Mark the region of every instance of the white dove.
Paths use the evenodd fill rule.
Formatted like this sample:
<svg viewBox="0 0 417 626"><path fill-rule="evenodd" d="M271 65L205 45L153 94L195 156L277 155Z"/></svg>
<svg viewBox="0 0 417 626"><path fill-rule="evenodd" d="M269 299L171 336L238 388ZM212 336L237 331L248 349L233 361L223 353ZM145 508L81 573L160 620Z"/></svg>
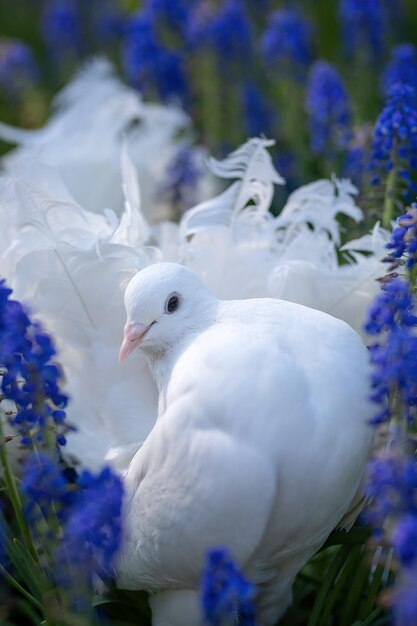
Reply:
<svg viewBox="0 0 417 626"><path fill-rule="evenodd" d="M291 601L291 587L296 574L321 545L349 509L359 487L372 436L367 420L371 414L368 402L368 354L359 336L345 323L326 314L300 305L275 299L218 301L193 271L181 265L163 262L143 268L129 283L125 295L127 322L119 360L123 360L138 346L146 354L159 391L159 414L155 425L126 472L125 540L118 565L119 587L152 591L153 626L195 626L201 623L198 589L206 549L220 545L228 546L249 578L258 584L257 617L260 625L273 625Z"/></svg>

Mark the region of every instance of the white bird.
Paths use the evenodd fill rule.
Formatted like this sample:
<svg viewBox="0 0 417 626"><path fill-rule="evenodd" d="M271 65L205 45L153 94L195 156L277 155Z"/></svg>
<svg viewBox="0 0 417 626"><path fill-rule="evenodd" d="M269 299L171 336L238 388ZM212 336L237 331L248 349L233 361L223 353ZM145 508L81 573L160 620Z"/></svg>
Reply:
<svg viewBox="0 0 417 626"><path fill-rule="evenodd" d="M126 472L125 539L118 565L118 586L125 588L150 590L154 626L196 626L201 623L198 596L199 581L206 550L217 545L227 545L249 578L258 584L257 615L259 625L273 625L291 601L291 587L296 574L323 543L349 509L356 496L371 443L372 430L367 423L371 409L368 400L368 355L360 337L345 323L326 314L300 305L274 299L219 301L191 269L172 263L160 263L141 270L130 282L125 293L127 320L119 359L123 360L138 347L145 353L159 391L159 414L155 425Z"/></svg>

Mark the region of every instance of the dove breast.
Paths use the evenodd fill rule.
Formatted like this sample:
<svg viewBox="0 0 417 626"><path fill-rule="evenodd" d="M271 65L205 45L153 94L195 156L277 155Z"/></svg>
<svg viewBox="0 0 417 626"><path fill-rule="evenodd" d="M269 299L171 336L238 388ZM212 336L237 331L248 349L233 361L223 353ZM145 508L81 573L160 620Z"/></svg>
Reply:
<svg viewBox="0 0 417 626"><path fill-rule="evenodd" d="M183 337L163 358L166 362L163 410L143 446L133 460L126 475L127 494L125 510L126 538L119 565L119 586L153 591L197 589L206 549L216 545L228 545L238 562L260 587L260 605L264 588L265 617L260 623L273 623L289 603L285 599L295 574L324 541L348 509L359 486L372 438L369 419L367 351L358 335L344 322L297 304L269 299L219 302L215 321L202 331ZM171 624L188 623L183 615ZM270 588L275 592L273 602L267 595Z"/></svg>

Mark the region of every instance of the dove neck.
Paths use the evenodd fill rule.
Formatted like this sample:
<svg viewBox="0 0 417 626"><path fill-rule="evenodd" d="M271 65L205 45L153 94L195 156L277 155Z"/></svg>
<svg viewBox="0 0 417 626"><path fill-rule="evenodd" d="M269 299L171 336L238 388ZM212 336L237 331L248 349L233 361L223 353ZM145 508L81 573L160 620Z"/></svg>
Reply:
<svg viewBox="0 0 417 626"><path fill-rule="evenodd" d="M203 310L195 311L196 314L192 322L187 325L182 332L177 333L171 342L167 342L164 346L159 346L159 349L143 347L153 378L160 394L164 394L166 388L168 384L173 368L183 352L188 348L195 339L215 322L218 316L219 303L217 300L211 303Z"/></svg>

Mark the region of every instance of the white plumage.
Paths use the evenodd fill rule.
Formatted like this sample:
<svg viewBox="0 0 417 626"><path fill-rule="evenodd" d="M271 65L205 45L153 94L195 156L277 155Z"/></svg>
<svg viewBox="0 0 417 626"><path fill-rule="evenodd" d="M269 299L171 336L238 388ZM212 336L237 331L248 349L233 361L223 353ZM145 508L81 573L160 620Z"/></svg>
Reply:
<svg viewBox="0 0 417 626"><path fill-rule="evenodd" d="M125 479L127 490L125 507L126 539L117 570L120 587L148 589L155 594L151 601L155 626L195 626L200 623L197 592L205 551L212 546L227 545L252 581L259 583L258 614L259 624L272 625L288 606L293 578L347 512L358 489L371 441L371 428L366 424L371 411L368 402L368 355L360 337L345 323L318 311L280 300L264 299L219 302L192 271L178 264L163 263L144 268L130 281L125 297L127 320L121 355L122 360L138 345L145 352L159 390L159 414L155 426L129 466Z"/></svg>
<svg viewBox="0 0 417 626"><path fill-rule="evenodd" d="M191 118L177 106L168 106L144 101L136 90L122 83L116 76L110 63L103 58L96 58L89 62L54 99L52 114L44 127L36 130L22 130L0 122L0 138L19 146L1 159L2 165L10 170L30 158L57 167L73 197L84 208L94 212L102 212L107 206L119 215L124 207L120 173L120 151L124 141L128 141L130 153L141 185L142 210L150 221L172 218L171 207L161 199L159 191L164 181L166 167L179 148L191 134ZM197 198L203 198L210 193L210 184L207 177L198 183ZM196 158L203 162L206 153L201 148L195 152Z"/></svg>
<svg viewBox="0 0 417 626"><path fill-rule="evenodd" d="M345 246L351 259L345 266L338 264L339 226L335 216L339 211L360 220L360 211L354 202L351 185L342 181L321 181L296 191L277 219L268 211L274 184L282 182L266 150L270 142L263 139L251 139L223 162L211 162L212 168L227 179L236 179L226 193L192 209L184 215L179 225L169 222L151 225L143 212L135 165L125 144L121 150L125 208L120 217L109 209L100 214L87 210L75 201L55 168L29 158L6 172L0 179L0 254L1 272L15 290L16 296L31 306L55 337L70 396L69 417L79 430L68 437L68 455L95 469L107 461L123 471L154 425L157 414L157 390L144 357L139 352L121 368L116 364L124 314L123 293L129 279L140 269L150 264L171 260L183 263L196 271L218 298L279 297L330 312L360 330L367 306L378 288L375 278L385 272L378 259L383 256L386 233L376 226L372 235ZM99 186L104 182L101 175L94 183Z"/></svg>

